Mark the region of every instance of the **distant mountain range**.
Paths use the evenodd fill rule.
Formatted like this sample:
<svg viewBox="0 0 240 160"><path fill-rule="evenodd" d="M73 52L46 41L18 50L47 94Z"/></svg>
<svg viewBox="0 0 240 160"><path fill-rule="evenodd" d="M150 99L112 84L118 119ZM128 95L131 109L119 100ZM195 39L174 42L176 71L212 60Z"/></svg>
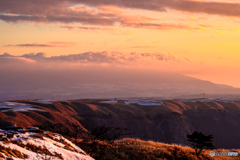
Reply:
<svg viewBox="0 0 240 160"><path fill-rule="evenodd" d="M229 96L234 95L234 99L240 95L240 89L225 85L215 84L211 82L202 80L175 73L168 73L140 71L131 71L127 72L115 71L117 72L111 71L100 72L96 71L51 71L47 72L21 71L23 72L16 71L8 72L0 71L0 100L29 99L59 99L63 100L85 98L121 98L128 97L158 97L171 98L191 96L200 98L213 97L225 97L229 98Z"/></svg>

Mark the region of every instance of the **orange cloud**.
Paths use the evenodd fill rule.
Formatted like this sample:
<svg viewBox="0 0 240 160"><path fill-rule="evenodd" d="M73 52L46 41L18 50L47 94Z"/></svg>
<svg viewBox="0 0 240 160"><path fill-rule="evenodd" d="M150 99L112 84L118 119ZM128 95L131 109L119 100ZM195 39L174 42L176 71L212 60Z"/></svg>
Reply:
<svg viewBox="0 0 240 160"><path fill-rule="evenodd" d="M12 44L2 46L5 47L60 47L64 48L74 46L72 45L76 45L76 43L72 42L50 42L46 44L30 43L32 44L16 44L12 45Z"/></svg>
<svg viewBox="0 0 240 160"><path fill-rule="evenodd" d="M132 47L128 47L131 48L152 48L156 46L130 46Z"/></svg>

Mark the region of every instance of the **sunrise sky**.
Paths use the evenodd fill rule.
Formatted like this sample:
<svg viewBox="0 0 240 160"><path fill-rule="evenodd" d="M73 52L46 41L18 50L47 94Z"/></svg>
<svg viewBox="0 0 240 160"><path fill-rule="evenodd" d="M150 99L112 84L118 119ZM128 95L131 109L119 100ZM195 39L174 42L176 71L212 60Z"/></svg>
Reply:
<svg viewBox="0 0 240 160"><path fill-rule="evenodd" d="M134 68L142 70L155 70L171 72L177 72L204 80L208 80L215 83L226 84L240 88L240 0L0 0L0 69L13 68L22 70L37 68L49 68L56 67L60 68L99 67Z"/></svg>

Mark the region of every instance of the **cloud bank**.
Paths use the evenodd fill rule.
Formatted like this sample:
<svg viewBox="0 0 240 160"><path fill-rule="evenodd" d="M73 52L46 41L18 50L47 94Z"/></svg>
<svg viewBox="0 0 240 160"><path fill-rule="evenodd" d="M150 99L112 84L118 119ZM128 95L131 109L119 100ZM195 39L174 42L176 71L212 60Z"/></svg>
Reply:
<svg viewBox="0 0 240 160"><path fill-rule="evenodd" d="M16 44L12 45L12 44L5 45L2 47L61 47L63 48L70 47L76 44L77 43L71 42L50 42L46 44L39 44L35 43L29 44Z"/></svg>
<svg viewBox="0 0 240 160"><path fill-rule="evenodd" d="M167 11L167 8L184 11L191 12L199 12L203 13L223 15L230 16L235 16L240 17L240 3L233 3L206 1L177 0L147 0L149 1L143 0L119 0L115 1L111 0L49 0L34 0L36 1L26 0L22 1L16 0L9 0L7 1L0 1L0 9L3 13L7 13L27 15L32 15L30 14L39 15L53 15L57 13L71 13L68 8L75 5L80 5L82 4L96 7L101 6L114 6L122 8L126 8L141 9L157 11ZM95 12L92 10L84 10L87 12ZM78 7L78 11L84 9ZM59 16L64 17L64 14Z"/></svg>
<svg viewBox="0 0 240 160"><path fill-rule="evenodd" d="M7 22L20 22L24 21L29 22L44 22L48 23L57 22L69 24L70 23L80 23L83 25L108 26L116 26L140 28L169 29L189 29L188 25L174 24L156 23L156 19L141 15L127 14L121 10L127 8L136 9L141 9L160 12L167 12L171 9L181 11L193 13L202 13L225 16L229 16L240 17L240 3L228 3L222 2L179 0L147 0L119 0L115 1L111 0L40 0L34 0L36 1L26 0L22 1L16 0L9 0L5 1L0 1L0 19ZM80 29L95 29L99 27L93 27L85 28L84 27ZM198 27L191 29L200 29Z"/></svg>
<svg viewBox="0 0 240 160"><path fill-rule="evenodd" d="M172 54L168 53L169 54L159 53L136 53L110 52L105 51L103 52L88 52L77 54L64 55L47 57L45 54L40 52L35 54L36 53L31 53L18 56L16 56L6 53L0 55L0 61L8 63L11 58L11 62L18 61L24 59L25 61L34 62L58 62L79 63L105 63L109 64L118 63L126 63L130 62L147 61L155 61L176 62L187 62L191 61L186 58L180 58Z"/></svg>

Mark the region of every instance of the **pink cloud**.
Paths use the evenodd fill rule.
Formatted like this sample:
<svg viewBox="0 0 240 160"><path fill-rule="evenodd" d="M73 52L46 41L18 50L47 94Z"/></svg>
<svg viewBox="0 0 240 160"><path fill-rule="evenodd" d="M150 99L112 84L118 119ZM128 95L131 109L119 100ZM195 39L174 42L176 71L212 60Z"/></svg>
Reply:
<svg viewBox="0 0 240 160"><path fill-rule="evenodd" d="M213 14L217 15L232 16L240 17L240 3L207 2L180 0L163 0L159 1L151 0L147 1L143 0L131 0L133 1L121 0L117 1L107 0L55 0L47 1L49 0L33 1L27 0L23 1L15 0L9 0L7 1L0 1L0 19L7 22L20 22L24 21L28 22L47 23L55 23L57 22L69 24L76 23L80 23L84 25L110 26L117 24L123 27L145 28L164 29L188 29L188 25L176 24L164 24L156 23L154 18L138 15L127 14L121 9L126 8L145 9L155 11L167 11L167 8L188 12ZM71 30L72 26L65 26ZM193 29L201 29L200 27L192 28ZM84 6L86 5L91 7Z"/></svg>
<svg viewBox="0 0 240 160"><path fill-rule="evenodd" d="M113 52L109 52L106 51L102 52L87 52L78 54L62 55L58 56L46 57L44 53L39 53L35 54L35 53L26 54L19 56L14 56L6 53L2 55L0 55L0 59L12 58L13 59L22 59L26 60L40 62L59 62L59 61L71 63L95 63L102 64L125 63L141 61L155 61L176 62L190 62L190 60L186 58L180 58L172 54L156 53L133 53Z"/></svg>

